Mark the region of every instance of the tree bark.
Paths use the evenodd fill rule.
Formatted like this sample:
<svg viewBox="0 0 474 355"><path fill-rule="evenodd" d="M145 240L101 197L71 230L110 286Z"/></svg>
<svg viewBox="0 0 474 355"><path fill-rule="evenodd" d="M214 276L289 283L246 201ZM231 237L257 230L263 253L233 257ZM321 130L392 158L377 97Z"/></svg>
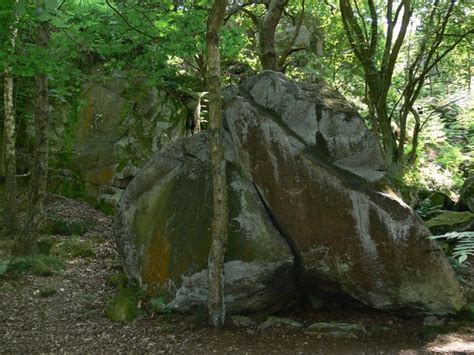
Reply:
<svg viewBox="0 0 474 355"><path fill-rule="evenodd" d="M6 203L3 216L4 220L4 225L6 229L6 235L11 238L15 237L17 230L17 216L16 197L17 193L16 172L16 151L15 147L16 129L14 102L13 91L14 93L14 82L11 65L7 65L4 71L4 106L5 114L3 134L4 134L4 156L6 192ZM13 54L15 49L17 34L16 20L11 27L10 44L10 53Z"/></svg>
<svg viewBox="0 0 474 355"><path fill-rule="evenodd" d="M283 14L284 9L288 2L288 0L271 0L266 13L260 24L260 27L258 32L259 40L259 48L261 64L263 70L271 70L278 71L277 55L275 45L275 34L276 28Z"/></svg>
<svg viewBox="0 0 474 355"><path fill-rule="evenodd" d="M376 3L372 0L367 0L367 6L369 10L370 27L366 25L366 16L361 12L357 1L347 0L339 0L343 23L346 35L357 58L364 70L368 96L377 120L377 125L382 138L383 148L388 176L398 179L402 173L402 163L403 155L399 154L397 142L391 128L391 118L387 104L388 93L392 84L392 78L396 62L407 31L412 12L410 0L402 0L394 10L395 1L391 0L387 1L386 10L387 34L381 63L377 65L377 48L381 38L378 25L379 21L376 9ZM402 15L401 22L395 41L393 37L400 15Z"/></svg>
<svg viewBox="0 0 474 355"><path fill-rule="evenodd" d="M16 158L15 143L16 129L14 109L13 98L13 92L14 86L11 68L7 68L4 72L4 98L5 118L4 122L5 152L5 176L6 198L6 205L4 211L4 224L6 228L6 235L10 237L15 236L17 228L16 187Z"/></svg>
<svg viewBox="0 0 474 355"><path fill-rule="evenodd" d="M37 247L37 238L43 215L43 206L47 180L48 170L48 141L49 111L49 102L48 77L46 73L39 72L35 78L36 91L35 124L35 135L34 156L30 189L30 208L28 212L23 232L19 234L14 244L13 251L14 255L29 255L35 252ZM37 32L37 43L38 47L44 50L48 47L50 34L48 23L41 23Z"/></svg>
<svg viewBox="0 0 474 355"><path fill-rule="evenodd" d="M223 155L222 136L222 99L220 77L219 32L223 23L227 0L215 0L207 24L208 70L209 112L210 140L211 159L212 165L214 212L212 227L212 239L208 263L209 270L208 277L209 292L208 297L208 310L210 323L216 327L222 327L225 321L224 276L224 258L227 239L228 205L227 197L226 166Z"/></svg>

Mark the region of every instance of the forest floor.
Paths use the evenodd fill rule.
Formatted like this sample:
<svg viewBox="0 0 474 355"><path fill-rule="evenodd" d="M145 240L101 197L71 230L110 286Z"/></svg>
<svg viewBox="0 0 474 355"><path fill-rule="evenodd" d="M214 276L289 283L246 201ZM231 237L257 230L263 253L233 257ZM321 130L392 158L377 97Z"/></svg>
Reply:
<svg viewBox="0 0 474 355"><path fill-rule="evenodd" d="M304 327L299 329L283 326L273 327L263 330L258 327L240 327L230 324L220 331L204 326L203 316L171 314L158 315L148 313L127 325L113 322L104 316L105 303L116 290L107 280L121 269L112 238L112 219L83 203L56 197L49 197L47 205L47 215L62 219L89 223L90 227L81 238L95 240L95 256L68 258L63 272L47 277L28 275L15 279L0 280L0 353L58 353L69 352L92 353L183 353L188 354L211 353L251 354L268 353L282 354L307 353L336 354L356 353L363 354L474 353L474 324L456 319L446 319L447 324L434 333L423 326L423 318L402 318L396 315L367 309L353 309L341 307L314 310L308 305L301 305L278 315L303 323ZM317 322L328 322L332 321L362 324L367 330L366 336L359 338L324 338L304 331L307 325ZM3 241L0 251L0 259L7 257L8 242ZM266 320L266 315L252 315L252 319L258 324ZM52 238L65 239L71 237L53 234ZM55 290L50 293L43 291L49 289Z"/></svg>

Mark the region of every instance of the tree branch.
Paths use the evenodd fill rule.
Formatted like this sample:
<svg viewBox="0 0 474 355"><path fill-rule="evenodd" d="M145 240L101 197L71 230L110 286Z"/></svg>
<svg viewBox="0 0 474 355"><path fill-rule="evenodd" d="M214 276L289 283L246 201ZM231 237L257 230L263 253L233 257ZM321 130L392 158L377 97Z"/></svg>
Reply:
<svg viewBox="0 0 474 355"><path fill-rule="evenodd" d="M160 38L157 36L153 36L139 29L132 25L124 15L109 2L109 0L105 0L106 4L126 23L126 25L136 32L141 34L147 37L156 40Z"/></svg>

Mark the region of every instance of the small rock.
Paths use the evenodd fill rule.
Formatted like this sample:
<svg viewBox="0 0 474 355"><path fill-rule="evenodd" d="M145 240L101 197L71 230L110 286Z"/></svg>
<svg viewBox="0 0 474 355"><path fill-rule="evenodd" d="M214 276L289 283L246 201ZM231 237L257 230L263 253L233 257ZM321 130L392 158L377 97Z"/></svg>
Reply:
<svg viewBox="0 0 474 355"><path fill-rule="evenodd" d="M273 327L280 326L284 326L292 328L299 328L297 329L303 328L303 324L299 322L291 320L292 319L278 317L270 316L266 321L260 324L258 328L261 330L264 330Z"/></svg>
<svg viewBox="0 0 474 355"><path fill-rule="evenodd" d="M439 318L435 316L429 316L425 318L423 322L423 326L428 327L441 327L445 325L445 319L443 318Z"/></svg>
<svg viewBox="0 0 474 355"><path fill-rule="evenodd" d="M251 318L239 315L235 315L231 317L232 322L235 326L240 327L248 328L252 328L257 326L257 322Z"/></svg>
<svg viewBox="0 0 474 355"><path fill-rule="evenodd" d="M355 338L365 336L367 332L365 328L361 324L356 324L333 322L324 322L320 323L314 323L307 327L306 333L310 334L314 334L320 336L336 337L345 338Z"/></svg>

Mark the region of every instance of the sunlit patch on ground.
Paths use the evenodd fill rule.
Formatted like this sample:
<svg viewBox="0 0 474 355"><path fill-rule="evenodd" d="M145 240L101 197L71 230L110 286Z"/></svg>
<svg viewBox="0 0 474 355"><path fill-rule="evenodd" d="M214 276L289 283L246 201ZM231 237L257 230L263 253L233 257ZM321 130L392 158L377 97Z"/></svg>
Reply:
<svg viewBox="0 0 474 355"><path fill-rule="evenodd" d="M473 328L470 335L468 334L452 334L440 336L434 341L427 346L427 351L431 352L448 353L474 353L474 328Z"/></svg>

